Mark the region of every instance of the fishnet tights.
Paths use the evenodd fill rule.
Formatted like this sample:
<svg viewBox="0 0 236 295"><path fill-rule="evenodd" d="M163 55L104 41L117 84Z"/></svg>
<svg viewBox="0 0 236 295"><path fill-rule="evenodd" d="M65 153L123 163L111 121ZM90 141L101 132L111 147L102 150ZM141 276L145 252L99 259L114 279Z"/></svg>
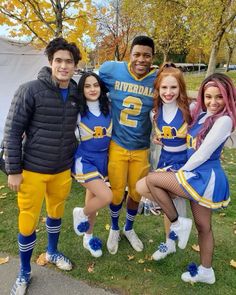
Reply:
<svg viewBox="0 0 236 295"><path fill-rule="evenodd" d="M211 209L204 207L193 201L190 202L191 208L195 223L198 233L198 241L200 248L200 260L202 265L207 268L211 267L214 247L214 240L211 223L211 219L212 213Z"/></svg>
<svg viewBox="0 0 236 295"><path fill-rule="evenodd" d="M174 173L170 172L154 172L149 174L146 178L146 182L147 186L150 191L154 201L155 201L159 204L166 215L169 219L171 221L175 220L178 216L177 210L176 209L173 203L172 198L175 198L177 194L177 196L183 197L188 199L188 197L184 191L183 191L178 182L176 178Z"/></svg>
<svg viewBox="0 0 236 295"><path fill-rule="evenodd" d="M157 202L160 206L171 222L178 217L178 214L172 200L176 195L187 199L189 198L183 190L179 184L174 173L170 172L153 172L148 174L146 178L146 182L147 186L150 191L153 200ZM200 248L200 256L201 264L205 267L211 267L212 261L213 252L214 244L213 234L211 224L211 216L212 214L211 209L204 207L193 201L190 201L191 208L195 223L198 233L198 241Z"/></svg>

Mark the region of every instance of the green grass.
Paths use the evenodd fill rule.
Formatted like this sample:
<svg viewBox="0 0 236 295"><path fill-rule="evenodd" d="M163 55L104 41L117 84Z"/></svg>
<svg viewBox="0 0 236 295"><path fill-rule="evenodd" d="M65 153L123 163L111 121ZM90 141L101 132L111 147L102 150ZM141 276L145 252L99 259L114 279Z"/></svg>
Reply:
<svg viewBox="0 0 236 295"><path fill-rule="evenodd" d="M236 218L236 187L235 183L236 167L236 149L227 148L224 152L223 163L230 179L232 202L226 210L215 212L213 216L213 225L216 245L213 264L217 280L215 284L211 286L200 284L190 285L181 281L180 276L189 262L194 261L199 264L199 254L191 249L191 244L197 244L196 231L194 227L186 250L178 250L177 253L158 263L149 260L156 247L164 238L163 217L137 215L135 229L144 243L145 249L142 253L135 253L123 236L119 246L118 253L114 256L109 254L105 246L108 233L106 226L109 222L109 214L107 209L100 210L94 232L103 240L103 250L104 254L101 258L95 259L82 247L82 239L74 234L72 226L72 210L75 206L82 205L84 201L84 192L78 184L74 183L66 208L59 245L60 250L70 257L74 264L74 269L67 274L90 284L118 291L121 294L135 295L140 294L148 295L191 294L197 295L212 294L235 294L236 286L236 270L229 265L231 259L236 260L236 235L234 234ZM17 212L16 195L5 187L0 189L0 197L4 197L3 193L7 193L6 198L0 200L0 251L16 256L18 252L17 243ZM46 240L45 223L40 222L38 227L37 242L33 257L34 262L40 253L45 252ZM1 173L0 178L0 185L6 186L6 177ZM88 267L94 263L94 272L88 273ZM124 221L124 212L122 213L120 226ZM42 217L45 217L45 210L42 210ZM128 261L128 255L135 257ZM221 215L222 211L225 215Z"/></svg>
<svg viewBox="0 0 236 295"><path fill-rule="evenodd" d="M185 80L187 85L187 89L190 90L198 91L199 88L202 81L204 80L205 76L205 71L204 73L197 74L199 73L193 74L185 74ZM233 80L234 84L236 84L236 71L230 71L226 73L225 72L221 72L227 75Z"/></svg>

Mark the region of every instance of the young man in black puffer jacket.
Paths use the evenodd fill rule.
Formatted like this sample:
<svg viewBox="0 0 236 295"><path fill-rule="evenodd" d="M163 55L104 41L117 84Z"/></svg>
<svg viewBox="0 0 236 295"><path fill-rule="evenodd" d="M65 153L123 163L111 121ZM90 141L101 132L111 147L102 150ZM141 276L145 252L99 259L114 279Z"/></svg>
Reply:
<svg viewBox="0 0 236 295"><path fill-rule="evenodd" d="M31 278L31 268L30 261L36 241L36 227L38 222L43 201L45 197L47 214L46 227L48 235L48 241L46 259L62 270L72 270L72 265L69 259L58 251L57 247L65 203L71 187L71 175L70 170L73 160L73 156L76 146L75 130L78 111L78 96L76 83L71 78L81 57L80 51L74 43L68 43L64 38L56 38L49 43L45 51L49 61L50 67L45 67L41 69L36 80L21 85L15 94L6 121L4 133L4 149L9 188L18 193L19 219L19 231L18 240L21 266L19 274L10 294L25 294ZM22 146L22 137L24 141Z"/></svg>

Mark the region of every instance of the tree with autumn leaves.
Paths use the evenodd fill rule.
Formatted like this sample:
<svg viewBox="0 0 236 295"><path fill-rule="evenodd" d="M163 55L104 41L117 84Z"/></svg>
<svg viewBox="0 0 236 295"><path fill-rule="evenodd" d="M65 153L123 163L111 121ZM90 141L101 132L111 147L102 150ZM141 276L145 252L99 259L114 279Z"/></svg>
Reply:
<svg viewBox="0 0 236 295"><path fill-rule="evenodd" d="M146 34L154 39L157 49L162 55L164 61L168 60L173 53L183 53L188 54L187 61L191 62L202 59L208 64L208 75L214 72L216 66L218 54L222 45L222 41L232 44L235 29L236 15L236 0L216 0L212 1L206 0L132 0L115 0L99 1L95 8L93 0L2 0L0 4L0 22L9 26L11 35L20 37L25 36L37 46L42 47L53 37L62 36L77 43L86 56L85 36L89 36L90 40L95 43L95 54L98 65L105 60L114 59L119 60L128 59L129 46L133 38L139 34Z"/></svg>
<svg viewBox="0 0 236 295"><path fill-rule="evenodd" d="M218 53L219 53L221 42L227 31L236 27L231 25L236 22L236 0L216 0L212 1L206 0L158 0L136 0L136 14L135 18L139 21L139 30L146 33L155 40L156 47L163 55L163 61L168 60L170 52L179 53L184 51L190 53L194 51L196 54L208 57L208 68L207 75L211 74L215 71ZM134 9L133 1L124 0L123 2L129 12Z"/></svg>
<svg viewBox="0 0 236 295"><path fill-rule="evenodd" d="M90 0L28 0L1 0L0 5L0 23L8 25L10 34L13 37L26 37L32 43L39 48L45 47L48 42L55 37L63 36L69 41L75 42L79 47L83 55L86 55L84 48L84 38L89 35L92 40L96 30L96 23L94 17L96 10Z"/></svg>
<svg viewBox="0 0 236 295"><path fill-rule="evenodd" d="M139 32L137 29L137 23L136 14L131 11L126 9L125 5L123 0L110 0L108 4L104 6L97 7L97 13L96 17L98 30L96 42L96 51L99 59L97 63L99 63L108 59L111 59L120 61L124 59L128 59L129 52L128 50L129 46L133 39ZM135 1L132 1L133 4Z"/></svg>
<svg viewBox="0 0 236 295"><path fill-rule="evenodd" d="M186 0L184 1L178 1L180 2L184 2L184 6L186 7L186 14L189 18L189 22L191 35L191 40L194 45L202 48L209 51L208 69L206 75L208 76L214 72L216 67L217 57L220 50L221 42L225 36L226 32L228 32L235 27L233 25L236 21L236 0L213 0L215 1L201 0L197 1L191 0Z"/></svg>

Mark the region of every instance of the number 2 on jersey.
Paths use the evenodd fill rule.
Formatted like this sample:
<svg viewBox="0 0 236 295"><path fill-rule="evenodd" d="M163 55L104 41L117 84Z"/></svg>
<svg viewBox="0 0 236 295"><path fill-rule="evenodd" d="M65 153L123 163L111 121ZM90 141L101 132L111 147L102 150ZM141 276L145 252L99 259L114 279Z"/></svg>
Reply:
<svg viewBox="0 0 236 295"><path fill-rule="evenodd" d="M129 115L133 116L137 116L141 113L142 103L141 99L140 99L136 97L128 96L123 101L123 105L125 108L121 111L120 116L120 124L130 127L136 127L138 123L138 121L134 119L129 119L128 117Z"/></svg>

